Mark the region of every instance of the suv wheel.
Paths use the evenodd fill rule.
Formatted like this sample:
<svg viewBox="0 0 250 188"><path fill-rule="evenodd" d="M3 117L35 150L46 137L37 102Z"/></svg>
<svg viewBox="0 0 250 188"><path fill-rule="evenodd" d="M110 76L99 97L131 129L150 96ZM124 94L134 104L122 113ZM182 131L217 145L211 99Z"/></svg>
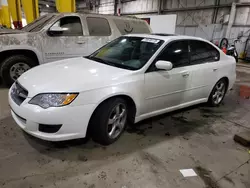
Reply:
<svg viewBox="0 0 250 188"><path fill-rule="evenodd" d="M3 81L7 86L11 86L19 76L31 68L35 66L36 66L36 62L32 59L23 55L15 55L10 57L9 57L4 60L1 67L1 73Z"/></svg>

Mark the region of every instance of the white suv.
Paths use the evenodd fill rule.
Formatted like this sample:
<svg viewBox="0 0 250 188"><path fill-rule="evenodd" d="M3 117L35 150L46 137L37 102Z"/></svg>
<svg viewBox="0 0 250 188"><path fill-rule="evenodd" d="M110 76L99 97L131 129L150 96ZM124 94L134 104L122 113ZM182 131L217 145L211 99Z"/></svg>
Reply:
<svg viewBox="0 0 250 188"><path fill-rule="evenodd" d="M3 80L7 85L11 85L22 73L35 66L41 64L63 59L88 55L112 40L122 35L132 33L150 33L151 31L149 26L145 21L134 18L103 15L87 14L70 13L66 14L48 14L41 17L25 27L21 31L15 30L4 30L0 31L0 62L1 76Z"/></svg>
<svg viewBox="0 0 250 188"><path fill-rule="evenodd" d="M13 118L21 128L30 134L42 139L54 141L66 140L85 137L88 131L94 140L102 144L110 144L117 140L124 130L127 121L135 123L147 118L200 103L208 102L213 106L220 105L226 93L234 84L236 77L235 67L236 63L234 58L226 55L219 49L211 43L199 38L183 36L133 35L129 35L118 38L86 58L80 57L56 62L34 68L23 74L11 88L9 94L9 101Z"/></svg>

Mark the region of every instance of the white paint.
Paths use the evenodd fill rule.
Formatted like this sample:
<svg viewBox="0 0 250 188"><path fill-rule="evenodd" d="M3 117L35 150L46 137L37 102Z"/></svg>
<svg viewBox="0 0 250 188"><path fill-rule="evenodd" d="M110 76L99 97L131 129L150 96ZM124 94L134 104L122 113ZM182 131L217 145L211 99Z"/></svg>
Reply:
<svg viewBox="0 0 250 188"><path fill-rule="evenodd" d="M176 14L173 14L169 15L139 15L136 17L143 18L150 18L150 25L152 29L153 33L164 33L173 34L175 33L176 23L177 16Z"/></svg>
<svg viewBox="0 0 250 188"><path fill-rule="evenodd" d="M197 175L193 169L181 169L180 171L183 176L186 177L192 177L197 176Z"/></svg>
<svg viewBox="0 0 250 188"><path fill-rule="evenodd" d="M231 89L236 79L235 67L236 67L234 58L226 55L216 47L220 53L220 61L176 68L168 71L156 71L145 73L148 68L169 42L182 39L186 40L190 39L208 42L203 39L185 36L161 36L141 34L126 35L132 37L150 38L165 41L162 45L151 57L141 69L134 71L129 70L107 65L83 58L66 59L61 61L36 67L23 74L18 80L21 85L28 90L28 96L23 103L19 106L13 101L9 92L9 103L12 110L12 115L14 119L20 127L30 134L42 139L54 141L65 140L85 137L90 118L96 108L106 99L119 95L127 95L133 100L136 106L136 110L135 123L147 118L207 101L211 91L218 80L223 77L227 77L229 81L228 89ZM77 97L70 105L62 107L53 107L44 109L36 105L29 104L30 99L41 93L58 93L65 92L69 93L74 92L80 93ZM47 124L62 124L62 128L57 133L49 134L38 131L38 123ZM26 123L13 113L13 111L21 117L27 119Z"/></svg>

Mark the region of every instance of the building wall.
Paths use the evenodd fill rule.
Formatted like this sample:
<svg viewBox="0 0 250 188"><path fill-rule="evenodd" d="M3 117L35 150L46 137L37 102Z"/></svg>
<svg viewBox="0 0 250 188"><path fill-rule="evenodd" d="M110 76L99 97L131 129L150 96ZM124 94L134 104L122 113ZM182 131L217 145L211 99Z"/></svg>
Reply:
<svg viewBox="0 0 250 188"><path fill-rule="evenodd" d="M219 42L225 35L227 28L227 21L230 13L231 7L230 7L233 2L242 3L250 3L250 0L220 0L220 5L223 8L214 8L216 0L162 0L161 10L162 8L161 14L177 14L176 33L179 34L189 35L202 37L215 42ZM241 38L241 42L238 42L236 46L239 53L243 51L245 46L245 42L248 37L250 33L250 6L242 6L237 8L235 19L233 26L230 33L229 42L232 43L239 35L243 35ZM122 3L121 10L121 14L125 15L140 14L158 14L159 0L136 0L125 3ZM114 0L101 0L100 3L99 13L114 14ZM213 17L216 13L217 10L217 17L213 22ZM179 10L184 9L186 10Z"/></svg>
<svg viewBox="0 0 250 188"><path fill-rule="evenodd" d="M114 0L100 0L99 6L98 9L98 13L101 14L114 14Z"/></svg>

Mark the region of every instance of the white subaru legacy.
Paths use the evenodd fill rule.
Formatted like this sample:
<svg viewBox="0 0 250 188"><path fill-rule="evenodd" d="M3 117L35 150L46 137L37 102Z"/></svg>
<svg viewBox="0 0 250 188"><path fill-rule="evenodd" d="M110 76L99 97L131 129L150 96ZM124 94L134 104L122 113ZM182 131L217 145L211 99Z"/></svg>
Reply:
<svg viewBox="0 0 250 188"><path fill-rule="evenodd" d="M159 34L150 35L135 34L120 37L101 48L90 56L64 60L36 67L23 74L11 87L9 93L9 101L12 115L17 124L26 132L41 139L52 141L60 141L87 137L87 132L96 142L106 145L110 144L117 140L123 132L127 123L135 123L147 118L200 103L208 102L211 106L216 106L221 103L226 93L233 85L236 79L236 63L234 58L226 55L213 44L200 38Z"/></svg>

